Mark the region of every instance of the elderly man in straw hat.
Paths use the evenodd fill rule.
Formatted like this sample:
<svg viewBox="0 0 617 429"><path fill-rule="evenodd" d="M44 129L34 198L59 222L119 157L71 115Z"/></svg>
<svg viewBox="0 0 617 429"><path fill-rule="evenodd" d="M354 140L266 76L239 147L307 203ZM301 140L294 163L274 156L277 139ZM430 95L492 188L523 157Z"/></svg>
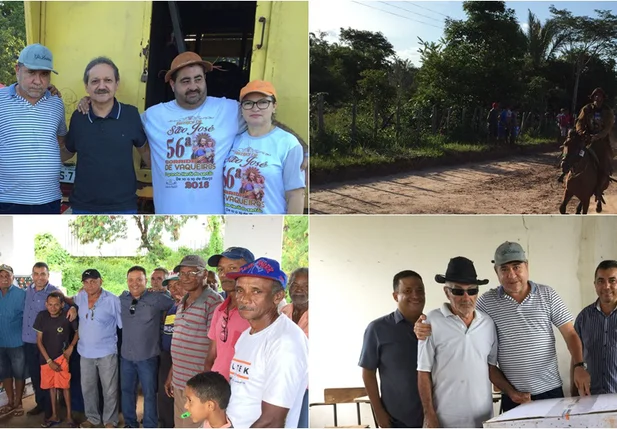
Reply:
<svg viewBox="0 0 617 429"><path fill-rule="evenodd" d="M479 280L472 261L464 257L455 257L450 260L445 275L436 275L435 280L444 285L443 290L449 302L427 314L427 320L432 324L432 334L428 339L418 342L418 384L420 396L424 407L425 427L482 427L482 423L491 418L493 413L491 379L489 379L489 365L495 367L497 363L497 333L492 319L485 313L476 309L479 286L488 284L488 280Z"/></svg>

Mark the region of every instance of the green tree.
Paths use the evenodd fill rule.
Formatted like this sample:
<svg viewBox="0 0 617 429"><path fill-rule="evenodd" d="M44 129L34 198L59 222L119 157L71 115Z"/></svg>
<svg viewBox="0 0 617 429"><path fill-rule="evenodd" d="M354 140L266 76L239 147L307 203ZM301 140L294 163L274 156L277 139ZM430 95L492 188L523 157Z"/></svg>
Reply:
<svg viewBox="0 0 617 429"><path fill-rule="evenodd" d="M309 247L308 216L287 216L284 218L283 243L283 249L281 265L282 270L289 274L294 270L301 267L308 267Z"/></svg>
<svg viewBox="0 0 617 429"><path fill-rule="evenodd" d="M573 62L575 73L572 106L572 111L576 111L580 80L586 68L594 58L611 59L617 56L617 16L608 10L595 10L598 17L594 18L587 16L574 16L571 11L565 9L561 10L551 6L549 9L553 17L555 24L564 40L561 50L566 58Z"/></svg>
<svg viewBox="0 0 617 429"><path fill-rule="evenodd" d="M487 106L494 100L514 99L521 91L521 71L526 47L525 38L516 19L514 10L506 7L504 1L468 1L463 3L463 8L467 16L465 20L446 19L443 39L438 43L421 42L420 52L423 64L418 74L418 93L414 99L425 106L448 104L440 107Z"/></svg>
<svg viewBox="0 0 617 429"><path fill-rule="evenodd" d="M163 245L162 236L164 231L170 234L172 241L179 240L180 231L187 221L196 216L166 216L136 215L131 217L125 216L80 216L70 223L71 231L81 244L96 243L99 248L105 243L109 243L126 237L128 226L128 219L132 219L140 234L140 244L138 248L147 251L148 258L153 262L165 259L171 255L170 249Z"/></svg>
<svg viewBox="0 0 617 429"><path fill-rule="evenodd" d="M562 46L565 40L565 35L559 31L559 27L556 21L552 19L547 19L543 25L535 14L528 10L527 30L525 34L527 46L527 57L530 63L532 69L536 70L545 65L548 60L554 57L556 53Z"/></svg>
<svg viewBox="0 0 617 429"><path fill-rule="evenodd" d="M35 257L37 261L45 261L49 266L51 271L63 271L70 262L71 257L67 251L60 245L53 235L49 233L35 235L35 244L34 245L35 253Z"/></svg>
<svg viewBox="0 0 617 429"><path fill-rule="evenodd" d="M2 1L0 4L0 83L7 85L12 84L15 80L15 66L20 52L26 45L25 17L24 12L24 3L20 1Z"/></svg>

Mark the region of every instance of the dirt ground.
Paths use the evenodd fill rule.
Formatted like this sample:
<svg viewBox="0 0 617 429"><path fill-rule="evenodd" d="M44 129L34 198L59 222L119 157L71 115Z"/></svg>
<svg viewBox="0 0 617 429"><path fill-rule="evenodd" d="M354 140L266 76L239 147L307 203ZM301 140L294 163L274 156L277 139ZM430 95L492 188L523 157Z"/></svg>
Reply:
<svg viewBox="0 0 617 429"><path fill-rule="evenodd" d="M311 214L558 214L564 188L557 180L560 171L557 167L559 152L553 152L513 157L494 161L464 164L457 167L443 167L378 178L359 180L311 188L310 199ZM606 192L603 214L617 214L617 184L613 183ZM579 200L573 198L568 206L568 213L574 213ZM593 199L588 213L595 214Z"/></svg>
<svg viewBox="0 0 617 429"><path fill-rule="evenodd" d="M37 416L28 416L25 412L24 415L20 417L7 417L0 420L0 428L40 428L44 420L44 416L41 414ZM26 412L35 406L34 395L23 398L23 407ZM137 407L137 417L139 421L143 418L143 396L138 394ZM85 415L82 413L74 413L75 422L79 424L85 420ZM63 407L60 416L64 421L66 416L65 410ZM58 428L70 427L65 422L55 427ZM123 427L123 420L120 413L120 418L119 427Z"/></svg>

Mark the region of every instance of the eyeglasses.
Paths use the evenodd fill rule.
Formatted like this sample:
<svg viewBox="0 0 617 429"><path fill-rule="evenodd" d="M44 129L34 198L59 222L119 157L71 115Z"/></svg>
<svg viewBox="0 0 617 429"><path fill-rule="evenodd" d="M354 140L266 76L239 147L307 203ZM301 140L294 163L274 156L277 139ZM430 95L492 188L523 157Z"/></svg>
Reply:
<svg viewBox="0 0 617 429"><path fill-rule="evenodd" d="M249 100L244 101L240 104L244 110L249 110L253 109L253 108L256 104L259 110L264 110L268 108L273 101L274 100L265 99L261 99L256 102Z"/></svg>
<svg viewBox="0 0 617 429"><path fill-rule="evenodd" d="M197 276L202 273L203 273L203 269L202 271L186 272L180 272L178 273L178 277L182 278L183 277L189 278L193 278Z"/></svg>
<svg viewBox="0 0 617 429"><path fill-rule="evenodd" d="M130 307L129 306L129 311L132 316L134 314L136 309L136 305L138 304L138 300L137 299L133 299L133 300Z"/></svg>
<svg viewBox="0 0 617 429"><path fill-rule="evenodd" d="M87 312L86 315L86 319L88 319L88 315L90 314L90 320L94 320L94 314L96 306L95 304L90 310L90 313Z"/></svg>
<svg viewBox="0 0 617 429"><path fill-rule="evenodd" d="M462 296L466 293L470 296L474 296L478 294L479 290L479 288L462 289L460 288L448 288L454 296Z"/></svg>

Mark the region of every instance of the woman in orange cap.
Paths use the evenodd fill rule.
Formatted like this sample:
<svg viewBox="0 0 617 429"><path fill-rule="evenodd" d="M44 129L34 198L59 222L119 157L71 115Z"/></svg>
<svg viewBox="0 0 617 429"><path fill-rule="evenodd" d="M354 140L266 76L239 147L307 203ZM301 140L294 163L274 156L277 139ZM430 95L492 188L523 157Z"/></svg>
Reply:
<svg viewBox="0 0 617 429"><path fill-rule="evenodd" d="M237 136L224 166L224 193L226 214L302 214L304 206L305 173L300 169L304 158L303 148L295 136L279 127L273 117L277 108L276 91L271 82L255 80L248 83L240 92L241 113L248 126L248 130Z"/></svg>

